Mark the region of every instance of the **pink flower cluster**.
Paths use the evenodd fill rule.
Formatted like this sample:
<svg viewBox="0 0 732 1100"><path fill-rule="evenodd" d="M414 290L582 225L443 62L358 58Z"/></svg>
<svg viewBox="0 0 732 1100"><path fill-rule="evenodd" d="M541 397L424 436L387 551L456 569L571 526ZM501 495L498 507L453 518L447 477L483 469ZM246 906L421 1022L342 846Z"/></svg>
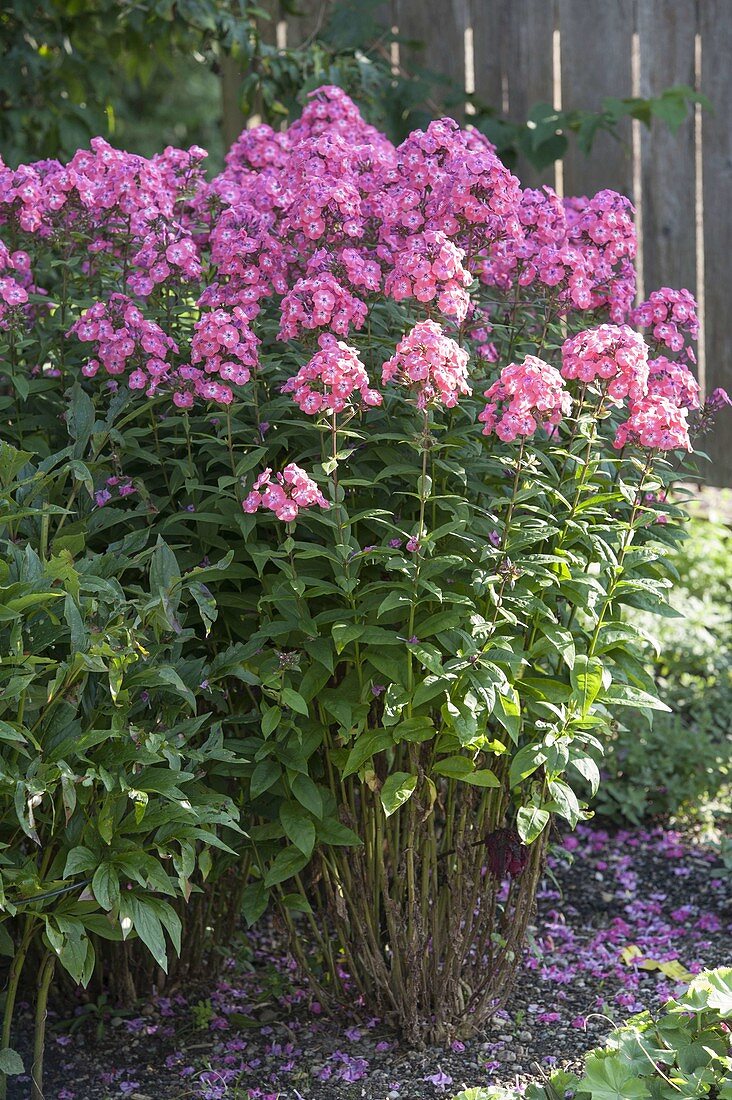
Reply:
<svg viewBox="0 0 732 1100"><path fill-rule="evenodd" d="M551 432L571 410L571 396L565 388L562 376L558 370L536 356L527 355L523 363L512 363L502 369L499 379L484 392L488 403L477 419L484 424L483 435L495 433L503 442L512 442L516 437L533 435L539 426Z"/></svg>
<svg viewBox="0 0 732 1100"><path fill-rule="evenodd" d="M230 312L224 309L203 312L195 324L191 347L191 363L196 364L203 363L205 374L217 374L221 380L242 386L250 379L250 371L257 368L259 339L251 330L247 319L240 307L235 307Z"/></svg>
<svg viewBox="0 0 732 1100"><path fill-rule="evenodd" d="M680 363L661 356L649 362L649 368L648 391L649 395L665 397L681 408L696 409L701 407L699 384L689 369Z"/></svg>
<svg viewBox="0 0 732 1100"><path fill-rule="evenodd" d="M105 487L96 491L94 494L95 503L97 507L103 507L110 502L115 494L120 498L124 498L133 494L137 491L130 478L122 478L115 475L106 479Z"/></svg>
<svg viewBox="0 0 732 1100"><path fill-rule="evenodd" d="M385 292L397 302L412 298L426 304L437 298L440 311L447 316L454 316L459 323L465 320L470 300L466 290L472 281L472 275L461 265L465 255L443 232L428 231L408 238L404 248L396 253L393 268L386 277Z"/></svg>
<svg viewBox="0 0 732 1100"><path fill-rule="evenodd" d="M129 287L141 297L148 297L157 285L173 278L183 282L197 280L201 275L201 263L196 243L173 222L162 225L153 225L144 233L141 246L132 258L134 269L128 280Z"/></svg>
<svg viewBox="0 0 732 1100"><path fill-rule="evenodd" d="M280 328L277 337L283 341L297 338L303 331L327 327L333 332L343 336L347 335L351 327L359 330L366 321L367 309L366 304L341 286L331 274L325 272L321 274L299 279L283 299Z"/></svg>
<svg viewBox="0 0 732 1100"><path fill-rule="evenodd" d="M11 254L2 241L0 241L0 330L23 326L30 315L32 309L28 305L30 293L37 292L32 280L30 257L25 251L16 250Z"/></svg>
<svg viewBox="0 0 732 1100"><path fill-rule="evenodd" d="M293 522L301 510L319 505L323 510L329 508L329 504L314 481L296 463L290 463L272 479L272 469L266 468L255 480L253 488L244 501L242 506L244 511L251 514L262 508L270 510L283 522Z"/></svg>
<svg viewBox="0 0 732 1100"><path fill-rule="evenodd" d="M583 331L567 339L563 344L561 374L566 379L576 379L586 384L598 381L607 395L617 403L628 397L633 401L639 400L646 395L648 387L648 349L642 337L627 325L616 325L602 324L596 328Z"/></svg>
<svg viewBox="0 0 732 1100"><path fill-rule="evenodd" d="M591 199L584 198L561 200L550 187L539 190L527 190L522 193L518 215L521 226L521 236L497 241L482 264L481 277L484 282L507 291L516 283L520 286L529 286L538 280L556 296L561 310L607 310L611 320L621 324L627 317L635 291L635 274L632 262L636 252L636 240L630 201L615 192L605 189Z"/></svg>
<svg viewBox="0 0 732 1100"><path fill-rule="evenodd" d="M656 394L650 394L631 404L629 418L618 426L613 446L620 449L631 443L647 449L674 450L691 450L688 427L688 416L687 409L683 408L667 397Z"/></svg>
<svg viewBox="0 0 732 1100"><path fill-rule="evenodd" d="M469 256L479 241L481 247L506 235L517 236L520 232L517 213L520 191L518 182L496 156L494 147L478 131L463 131L455 121L445 118L431 122L425 131L415 130L398 149L396 166L386 179L382 241L395 250L406 236L426 230L441 231L465 247Z"/></svg>
<svg viewBox="0 0 732 1100"><path fill-rule="evenodd" d="M696 300L689 291L663 287L651 293L648 299L640 304L631 314L631 322L639 327L651 329L653 339L659 348L664 347L690 361L695 362L693 350L686 346L686 337L693 341L698 337L699 329Z"/></svg>
<svg viewBox="0 0 732 1100"><path fill-rule="evenodd" d="M304 412L310 415L317 415L321 413L339 413L348 408L352 410L362 406L377 406L382 404L382 395L370 387L369 378L356 350L337 340L331 333L323 333L318 340L320 350L299 371L282 386L282 392L292 394L294 402Z"/></svg>
<svg viewBox="0 0 732 1100"><path fill-rule="evenodd" d="M107 302L98 302L85 311L69 331L81 341L95 344L95 356L82 367L82 373L87 377L95 377L101 362L108 374L114 376L127 374L130 389L144 389L149 397L154 395L161 384L170 380L174 372L171 364L167 359L168 355L177 353L178 347L155 322L145 319L138 306L124 294L113 294Z"/></svg>
<svg viewBox="0 0 732 1100"><path fill-rule="evenodd" d="M398 344L394 355L382 367L382 384L393 380L415 393L417 408L424 409L431 405L441 404L448 408L455 407L461 395L471 393L467 374L468 353L452 339L445 335L440 325L431 320L416 323L413 328Z"/></svg>

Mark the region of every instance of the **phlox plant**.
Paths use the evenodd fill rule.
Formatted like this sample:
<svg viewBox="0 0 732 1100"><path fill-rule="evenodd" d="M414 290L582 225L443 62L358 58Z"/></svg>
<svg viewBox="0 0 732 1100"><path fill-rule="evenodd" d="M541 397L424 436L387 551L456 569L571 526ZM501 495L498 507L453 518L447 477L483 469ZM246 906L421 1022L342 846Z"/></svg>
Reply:
<svg viewBox="0 0 732 1100"><path fill-rule="evenodd" d="M246 836L226 840L240 851L244 917L253 923L275 902L288 927L294 952L322 999L352 998L398 1023L411 1039L437 1039L476 1028L505 994L516 971L554 818L573 826L591 812L576 791L598 788L597 757L614 708L664 709L644 664L638 631L621 614L627 605L665 613L684 513L673 484L694 469L693 444L727 398L720 391L703 405L691 369L697 316L689 293L665 288L636 309L632 204L614 192L563 201L550 189L524 191L483 136L444 118L393 147L337 88L324 87L287 131L255 126L234 143L221 176L205 180L202 150L172 150L145 161L96 140L64 166L48 161L0 172L6 432L16 445L64 464L44 538L47 552L63 545L78 562L133 539L138 555L112 553L107 566L129 599L137 598L148 551L165 546L184 577L206 570L184 622L177 612L175 580L163 586L166 623L180 638L180 661L210 663L213 675L196 703L201 743L221 725L220 763L210 777L243 808ZM96 425L70 451L80 394L91 404Z"/></svg>
<svg viewBox="0 0 732 1100"><path fill-rule="evenodd" d="M135 593L124 593L116 575L125 556L141 552L136 537L109 546L109 553L80 553L80 544L57 538L51 551L46 535L65 514L51 499L64 472L56 456L35 466L29 452L0 444L0 541L3 563L0 573L0 633L4 653L0 670L0 797L2 808L0 875L0 952L10 960L5 987L0 1064L3 1075L24 1071L19 1055L10 1047L16 1003L30 972L36 975L35 1037L31 1075L33 1100L42 1097L45 1020L54 971L63 971L73 985L88 986L104 967L104 943L138 939L163 973L168 971L168 942L179 952L183 926L177 905L190 899L211 872L213 847L234 853L221 837L240 832L238 806L210 781L210 769L224 759L221 728L196 711L203 677L216 674L182 655L187 630L169 626L170 605L193 604L203 570L182 578L169 548L162 543L141 556L145 585ZM115 965L106 982L111 993L123 1002L129 994L127 968ZM92 407L87 396L76 394L76 413Z"/></svg>

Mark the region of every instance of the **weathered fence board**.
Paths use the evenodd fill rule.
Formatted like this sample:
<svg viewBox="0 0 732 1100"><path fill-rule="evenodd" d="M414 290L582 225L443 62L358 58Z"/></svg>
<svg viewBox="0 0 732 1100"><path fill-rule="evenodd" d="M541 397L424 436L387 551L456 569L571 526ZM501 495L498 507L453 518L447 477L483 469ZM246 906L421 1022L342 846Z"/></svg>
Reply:
<svg viewBox="0 0 732 1100"><path fill-rule="evenodd" d="M732 92L732 21L729 0L705 0L700 5L702 88L715 110L703 112L702 131L705 333L706 382L708 393L720 385L732 392L732 318L730 314L730 301L732 295L732 126L730 119ZM720 425L708 445L715 464L710 479L716 485L732 485L732 418L728 415L720 418Z"/></svg>
<svg viewBox="0 0 732 1100"><path fill-rule="evenodd" d="M413 0L396 0L396 17L400 40L400 59L408 68L418 66L442 74L461 88L465 88L465 32L468 25L468 0L422 0L418 3ZM462 112L457 105L451 113L461 120Z"/></svg>
<svg viewBox="0 0 732 1100"><path fill-rule="evenodd" d="M554 0L474 0L471 16L474 47L474 66L476 91L483 102L505 109L512 121L525 120L533 107L541 103L553 104L553 38L555 14ZM518 170L525 185L555 184L553 165L539 173L527 162L518 164Z"/></svg>
<svg viewBox="0 0 732 1100"><path fill-rule="evenodd" d="M696 286L695 193L695 120L691 115L675 133L665 126L657 124L641 129L643 280L646 291L663 286L692 288ZM667 87L683 84L695 87L696 0L645 0L639 5L638 24L640 47L640 95L647 98Z"/></svg>
<svg viewBox="0 0 732 1100"><path fill-rule="evenodd" d="M561 71L562 105L564 109L584 108L599 109L605 96L628 97L632 92L632 48L635 12L633 0L559 0L559 26L561 45ZM624 122L619 129L620 142L604 132L597 136L591 157L587 159L574 144L564 160L564 192L570 195L592 194L604 188L611 188L632 196L633 175L630 123Z"/></svg>

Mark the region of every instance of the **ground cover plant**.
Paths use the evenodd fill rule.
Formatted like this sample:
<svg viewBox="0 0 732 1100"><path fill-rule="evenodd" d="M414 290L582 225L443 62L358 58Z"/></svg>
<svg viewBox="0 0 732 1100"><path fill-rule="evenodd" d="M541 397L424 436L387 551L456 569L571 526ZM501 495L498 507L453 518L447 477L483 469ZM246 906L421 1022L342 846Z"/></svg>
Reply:
<svg viewBox="0 0 732 1100"><path fill-rule="evenodd" d="M46 767L43 697L29 727L22 686L3 757L4 841L18 853L41 907L30 905L45 975L56 958L73 980L92 981L92 958L121 969L128 989L160 977L127 940L136 935L164 970L163 923L174 940L191 892L209 948L227 933L233 898L251 924L273 903L290 932L292 949L323 1004L354 996L419 1042L467 1035L495 1010L517 969L554 818L577 826L599 781L597 757L616 709L665 710L644 664L644 636L625 607L670 614L671 552L684 535L677 480L695 476L694 447L728 398L719 390L702 403L690 365L698 322L689 292L663 287L634 309L632 205L615 192L561 201L551 189L523 190L484 136L444 118L393 146L337 87L323 87L288 131L246 130L229 152L225 173L207 183L202 149L167 150L146 160L96 140L71 158L0 170L2 340L7 451L19 486L8 490L7 538L32 566L8 580L35 584L30 596L73 586L62 619L48 598L20 603L28 623L9 628L7 667L50 662L65 718L79 706L94 745L77 738L50 788L37 782L38 754ZM96 636L112 633L89 677L68 674L87 650L85 615ZM6 951L23 962L23 922L8 908ZM143 869L119 852L125 822L146 854ZM37 469L42 476L42 504L14 513ZM130 683L117 665L117 631L130 638ZM164 806L146 807L170 794L189 827L178 833ZM137 728L152 730L151 760L134 761ZM94 783L112 797L86 801L69 793ZM206 957L200 935L185 941L183 959ZM35 630L53 634L49 657L35 653ZM50 814L50 838L33 835L34 821ZM100 568L112 583L109 597L91 580ZM74 905L74 923L58 923L58 907ZM78 804L95 842L73 824ZM189 782L175 787L160 757Z"/></svg>
<svg viewBox="0 0 732 1100"><path fill-rule="evenodd" d="M669 1002L662 1017L655 1019L647 1014L635 1018L612 1033L605 1048L593 1051L587 1057L583 1077L562 1072L555 1073L543 1084L519 1091L504 1088L472 1089L461 1093L452 1100L514 1100L522 1095L534 1100L601 1100L611 1097L633 1100L645 1098L698 1097L707 1096L722 1100L732 1095L732 1067L728 1022L732 1015L732 969L721 968L701 974L692 981L687 991L677 999Z"/></svg>

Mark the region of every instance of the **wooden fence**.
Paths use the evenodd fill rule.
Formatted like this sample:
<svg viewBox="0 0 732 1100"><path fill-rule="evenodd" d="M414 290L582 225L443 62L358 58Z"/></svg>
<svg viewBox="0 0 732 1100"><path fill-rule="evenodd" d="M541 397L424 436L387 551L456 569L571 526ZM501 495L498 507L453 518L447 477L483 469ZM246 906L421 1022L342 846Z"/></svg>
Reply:
<svg viewBox="0 0 732 1100"><path fill-rule="evenodd" d="M400 59L447 75L517 120L524 120L532 106L543 101L566 109L599 107L604 96L653 95L672 85L685 84L705 92L714 109L698 110L674 134L658 120L648 129L636 122L623 125L620 142L600 133L589 157L572 148L562 163L538 176L527 164L518 168L524 183L548 183L565 195L591 194L607 186L629 195L636 205L639 240L639 293L663 286L686 287L696 295L700 308L699 379L706 394L718 386L732 389L732 0L393 0L383 6L401 40L423 43L419 52L400 42ZM298 0L302 14L279 26L279 41L299 44L324 23L331 0ZM722 417L708 448L715 463L708 479L715 485L732 486L732 413Z"/></svg>

